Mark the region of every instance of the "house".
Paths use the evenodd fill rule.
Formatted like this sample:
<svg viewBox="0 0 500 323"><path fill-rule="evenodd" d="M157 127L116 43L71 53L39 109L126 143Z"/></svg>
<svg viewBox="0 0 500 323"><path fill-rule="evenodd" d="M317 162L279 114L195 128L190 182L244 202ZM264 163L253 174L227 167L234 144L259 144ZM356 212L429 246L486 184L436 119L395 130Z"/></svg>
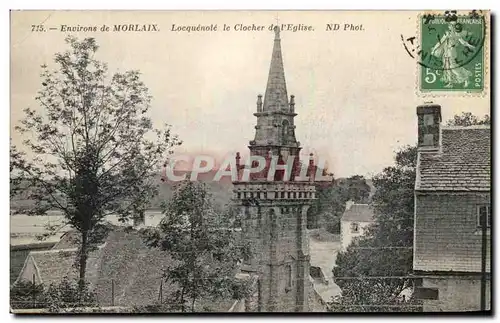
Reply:
<svg viewBox="0 0 500 323"><path fill-rule="evenodd" d="M174 286L161 282L163 273L162 269L175 263L173 259L165 252L147 246L137 228L108 224L111 228L104 240L89 254L86 278L92 291L96 296L99 308L84 308L80 310L89 312L96 311L100 312L111 311L128 313L139 307L156 304L160 298L167 299ZM60 240L47 250L33 250L28 252L16 281L28 281L47 286L53 283L59 283L65 277L75 281L78 277L78 272L74 266L79 246L79 235L77 231L71 230L64 234ZM310 311L321 312L326 311L326 303L334 296L340 293L339 287L333 282L331 269L335 262L336 251L340 243L329 237L319 237L311 236L311 274L308 278L308 301ZM238 272L236 278L251 280L255 293L246 299L238 300L227 298L214 300L200 299L197 303L197 312L235 312L258 311L258 276L243 272ZM43 313L45 309L14 309L14 313Z"/></svg>
<svg viewBox="0 0 500 323"><path fill-rule="evenodd" d="M87 264L86 280L89 284L91 291L95 294L99 307L117 307L130 309L157 304L160 299L166 300L175 287L163 279L163 270L175 261L168 253L155 248L151 248L146 245L140 232L133 227L113 226L102 243L90 252ZM32 281L38 284L42 283L46 286L59 282L65 277L75 281L78 277L78 272L74 265L78 250L78 235L76 231L68 231L52 249L40 251L31 251L28 255L17 280ZM227 312L236 300L230 299L219 299L215 300L201 299L196 304L197 311L204 312Z"/></svg>
<svg viewBox="0 0 500 323"><path fill-rule="evenodd" d="M48 227L61 226L66 220L60 211L47 211L47 215L31 216L33 215L17 214L10 217L10 284L16 281L30 251L42 251L52 249L62 238L65 233L73 229L68 225L60 228L55 233L50 231ZM114 213L105 217L105 223L116 226L129 226L133 225L138 228L156 226L164 216L161 211L153 210L147 210L142 221L137 222L131 219L127 221L120 221L120 217Z"/></svg>
<svg viewBox="0 0 500 323"><path fill-rule="evenodd" d="M346 209L341 219L341 232L342 250L346 250L346 249L351 243L354 238L362 236L365 234L367 227L371 225L374 221L374 212L372 206L367 204L356 204L350 201L348 201L346 205Z"/></svg>
<svg viewBox="0 0 500 323"><path fill-rule="evenodd" d="M490 308L490 258L491 246L490 225L491 221L490 170L490 126L446 127L441 125L441 106L434 104L427 104L417 107L418 125L418 153L415 189L414 252L413 267L416 278L416 296L423 301L423 311L474 311Z"/></svg>

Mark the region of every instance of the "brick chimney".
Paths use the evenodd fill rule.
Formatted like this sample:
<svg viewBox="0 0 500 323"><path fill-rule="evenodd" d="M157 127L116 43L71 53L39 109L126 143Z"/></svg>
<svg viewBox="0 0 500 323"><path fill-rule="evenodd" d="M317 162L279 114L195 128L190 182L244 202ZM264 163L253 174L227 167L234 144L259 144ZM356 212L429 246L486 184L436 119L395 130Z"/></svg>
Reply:
<svg viewBox="0 0 500 323"><path fill-rule="evenodd" d="M440 149L441 141L441 106L437 104L430 103L426 103L417 107L418 125L418 149L421 151L436 151Z"/></svg>

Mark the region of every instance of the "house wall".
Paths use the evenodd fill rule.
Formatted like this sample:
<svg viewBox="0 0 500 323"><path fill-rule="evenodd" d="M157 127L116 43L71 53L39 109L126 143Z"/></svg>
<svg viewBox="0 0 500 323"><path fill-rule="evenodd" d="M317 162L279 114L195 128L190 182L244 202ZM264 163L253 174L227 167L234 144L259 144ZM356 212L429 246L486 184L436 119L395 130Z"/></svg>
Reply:
<svg viewBox="0 0 500 323"><path fill-rule="evenodd" d="M480 294L481 282L479 276L446 276L442 277L423 278L422 282L422 287L433 288L438 288L438 300L423 300L423 312L429 312L452 311L480 311ZM486 309L489 310L491 305L490 297L491 297L490 281L487 279L486 288Z"/></svg>
<svg viewBox="0 0 500 323"><path fill-rule="evenodd" d="M18 278L24 265L28 255L30 251L39 250L46 250L50 249L54 246L55 242L51 242L47 243L36 243L20 245L12 246L10 248L10 284L13 284ZM30 276L29 281L33 280Z"/></svg>
<svg viewBox="0 0 500 323"><path fill-rule="evenodd" d="M26 259L22 269L16 281L22 281L33 282L33 275L34 275L35 281L34 281L37 285L41 283L40 278L38 274L32 257L28 255Z"/></svg>
<svg viewBox="0 0 500 323"><path fill-rule="evenodd" d="M367 228L373 222L367 222L353 221L342 220L341 223L341 234L342 250L345 250L350 244L354 238L362 236L365 232ZM355 233L351 232L351 225L353 222L357 222L359 225L359 229L358 233Z"/></svg>
<svg viewBox="0 0 500 323"><path fill-rule="evenodd" d="M429 271L481 272L481 231L477 226L477 205L490 204L490 193L449 193L416 194L415 221L414 261L413 266L414 270ZM489 251L491 242L488 233L486 266L488 273L490 270Z"/></svg>

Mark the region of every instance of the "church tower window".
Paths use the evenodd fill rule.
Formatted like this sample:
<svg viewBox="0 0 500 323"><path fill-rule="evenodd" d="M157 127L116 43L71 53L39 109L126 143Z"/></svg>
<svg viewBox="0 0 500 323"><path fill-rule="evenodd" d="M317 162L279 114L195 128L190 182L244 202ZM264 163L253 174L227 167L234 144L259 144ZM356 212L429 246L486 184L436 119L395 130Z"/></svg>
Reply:
<svg viewBox="0 0 500 323"><path fill-rule="evenodd" d="M287 120L283 120L282 125L282 135L281 133L282 144L286 145L287 143L287 139L289 131L289 122Z"/></svg>
<svg viewBox="0 0 500 323"><path fill-rule="evenodd" d="M286 274L285 272L286 278L286 290L289 291L291 290L292 284L292 268L290 264L287 264L285 268Z"/></svg>

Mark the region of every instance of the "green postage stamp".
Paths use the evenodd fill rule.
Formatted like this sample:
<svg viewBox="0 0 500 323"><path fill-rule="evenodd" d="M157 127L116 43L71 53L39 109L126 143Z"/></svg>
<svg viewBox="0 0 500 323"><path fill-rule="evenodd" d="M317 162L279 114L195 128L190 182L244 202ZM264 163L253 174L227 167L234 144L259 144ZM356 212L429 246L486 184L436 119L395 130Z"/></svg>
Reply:
<svg viewBox="0 0 500 323"><path fill-rule="evenodd" d="M485 43L487 42L485 16L474 11L464 15L458 14L454 11L447 11L438 15L428 14L421 15L419 19L420 36L419 65L419 88L421 92L464 92L473 93L482 92L485 88Z"/></svg>

